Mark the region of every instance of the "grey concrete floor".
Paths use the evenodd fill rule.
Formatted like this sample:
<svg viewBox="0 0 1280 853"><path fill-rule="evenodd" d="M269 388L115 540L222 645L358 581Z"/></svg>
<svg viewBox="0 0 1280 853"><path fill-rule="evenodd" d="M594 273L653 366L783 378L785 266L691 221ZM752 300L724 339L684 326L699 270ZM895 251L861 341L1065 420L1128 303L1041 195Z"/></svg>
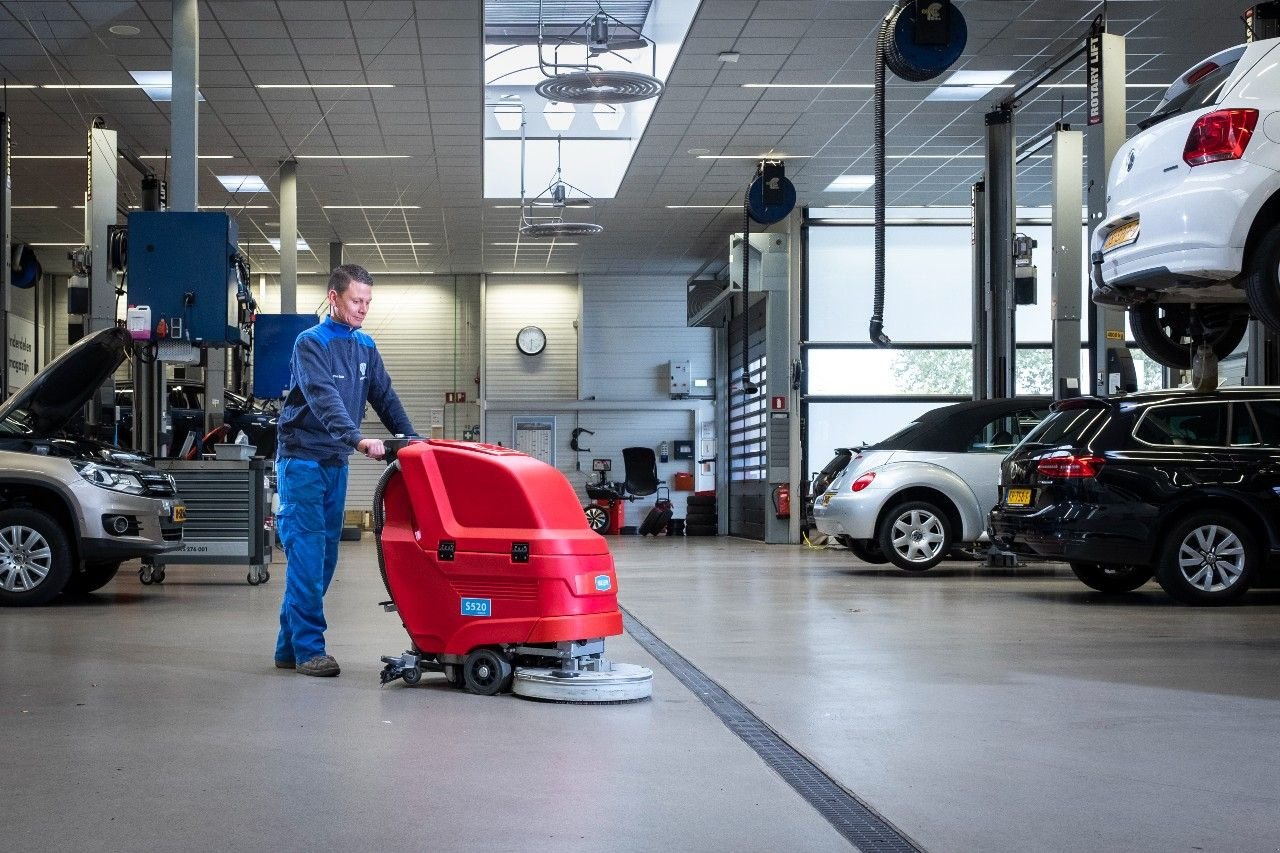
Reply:
<svg viewBox="0 0 1280 853"><path fill-rule="evenodd" d="M379 657L407 646L397 618L375 606L384 596L369 539L348 545L328 602L330 650L344 666L339 679L309 679L271 666L283 565L266 587L248 588L241 569L172 566L164 587L143 587L126 574L86 601L0 614L0 848L16 850L229 850L758 851L850 849L843 839L676 680L626 636L609 640L609 657L655 668L654 701L624 706L569 706L470 696L429 674L418 687L378 686ZM952 562L919 576L858 563L846 552L759 545L730 539L612 540L624 605L650 629L741 700L787 740L929 851L1280 851L1280 592L1256 590L1241 606L1211 610L1177 607L1153 583L1134 594L1107 599L1082 587L1062 565L998 571Z"/></svg>

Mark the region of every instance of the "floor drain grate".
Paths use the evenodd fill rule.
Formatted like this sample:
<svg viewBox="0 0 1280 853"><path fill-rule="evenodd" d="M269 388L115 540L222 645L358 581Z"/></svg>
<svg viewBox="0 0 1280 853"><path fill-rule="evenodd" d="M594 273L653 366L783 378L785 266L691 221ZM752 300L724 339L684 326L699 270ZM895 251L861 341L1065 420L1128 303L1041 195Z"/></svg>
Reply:
<svg viewBox="0 0 1280 853"><path fill-rule="evenodd" d="M864 853L879 851L921 853L921 849L779 736L745 706L650 631L629 612L623 609L626 631L650 654L672 673L797 792L807 801L845 838Z"/></svg>

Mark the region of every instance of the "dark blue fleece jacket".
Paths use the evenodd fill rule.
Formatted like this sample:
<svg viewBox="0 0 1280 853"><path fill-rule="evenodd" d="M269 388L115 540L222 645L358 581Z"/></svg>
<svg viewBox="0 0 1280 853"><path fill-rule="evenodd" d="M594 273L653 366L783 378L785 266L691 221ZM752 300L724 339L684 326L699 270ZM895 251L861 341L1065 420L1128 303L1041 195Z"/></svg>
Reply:
<svg viewBox="0 0 1280 853"><path fill-rule="evenodd" d="M292 354L290 387L278 422L278 457L309 459L332 465L343 465L362 437L360 430L366 403L371 403L383 423L392 434L414 435L414 430L394 389L373 340L369 335L327 317L323 322L301 333L296 340Z"/></svg>

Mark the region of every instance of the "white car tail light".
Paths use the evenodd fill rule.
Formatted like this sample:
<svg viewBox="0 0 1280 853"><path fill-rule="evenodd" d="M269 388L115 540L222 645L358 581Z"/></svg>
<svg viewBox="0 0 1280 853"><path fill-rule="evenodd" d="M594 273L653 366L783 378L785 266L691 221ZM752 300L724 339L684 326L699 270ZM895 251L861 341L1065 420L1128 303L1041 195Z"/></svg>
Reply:
<svg viewBox="0 0 1280 853"><path fill-rule="evenodd" d="M1193 167L1213 162L1239 159L1243 156L1257 123L1259 114L1256 109L1226 109L1208 113L1200 117L1191 128L1184 148L1183 159L1188 165Z"/></svg>

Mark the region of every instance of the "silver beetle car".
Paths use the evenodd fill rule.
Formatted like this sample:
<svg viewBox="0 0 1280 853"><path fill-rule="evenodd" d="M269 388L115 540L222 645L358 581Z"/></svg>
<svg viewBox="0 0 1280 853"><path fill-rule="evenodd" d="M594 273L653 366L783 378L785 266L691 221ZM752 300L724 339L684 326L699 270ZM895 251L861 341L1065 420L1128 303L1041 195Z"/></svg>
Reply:
<svg viewBox="0 0 1280 853"><path fill-rule="evenodd" d="M849 548L861 561L878 564L889 562L909 572L931 569L957 545L976 543L985 536L986 512L996 503L1000 461L1048 413L1051 400L1045 396L963 402L929 411L884 441L863 448L815 502L813 511L816 528Z"/></svg>

